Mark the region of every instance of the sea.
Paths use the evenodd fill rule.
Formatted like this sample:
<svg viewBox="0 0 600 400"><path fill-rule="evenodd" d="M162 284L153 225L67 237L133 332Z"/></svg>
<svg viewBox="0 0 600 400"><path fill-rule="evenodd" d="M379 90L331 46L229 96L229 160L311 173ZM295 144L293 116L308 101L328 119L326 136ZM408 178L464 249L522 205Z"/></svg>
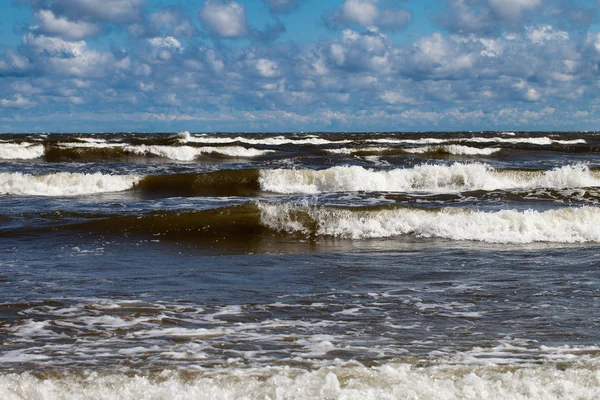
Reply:
<svg viewBox="0 0 600 400"><path fill-rule="evenodd" d="M0 399L600 399L600 132L243 133L180 133L0 134Z"/></svg>

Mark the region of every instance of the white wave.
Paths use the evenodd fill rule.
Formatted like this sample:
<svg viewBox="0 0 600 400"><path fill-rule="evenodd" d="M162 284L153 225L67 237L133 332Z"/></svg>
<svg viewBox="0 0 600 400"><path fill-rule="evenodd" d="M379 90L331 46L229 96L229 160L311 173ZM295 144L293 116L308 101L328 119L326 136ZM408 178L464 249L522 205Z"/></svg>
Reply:
<svg viewBox="0 0 600 400"><path fill-rule="evenodd" d="M0 397L5 400L29 399L34 400L72 400L85 398L90 400L137 399L141 400L158 399L295 399L299 400L318 399L330 399L363 400L408 398L413 399L487 399L492 400L519 399L523 400L596 399L600 396L600 388L597 370L593 366L558 368L552 365L542 365L507 369L490 366L474 368L448 364L420 367L406 363L391 363L373 367L367 367L352 361L346 365L309 370L290 367L248 368L224 367L205 372L190 372L187 378L173 371L163 371L150 377L139 374L131 376L121 373L107 373L59 374L45 379L30 373L3 373L0 377Z"/></svg>
<svg viewBox="0 0 600 400"><path fill-rule="evenodd" d="M77 140L89 143L104 143L107 141L104 139L89 137L80 137L82 138L77 138Z"/></svg>
<svg viewBox="0 0 600 400"><path fill-rule="evenodd" d="M140 155L153 155L179 161L192 161L197 159L201 156L207 154L216 154L233 157L255 157L270 153L273 150L263 150L251 148L245 148L240 146L224 147L203 147L181 146L149 145L141 145L137 146L125 146L124 149L127 152Z"/></svg>
<svg viewBox="0 0 600 400"><path fill-rule="evenodd" d="M320 145L333 143L338 144L343 144L353 142L350 140L344 140L332 141L314 136L309 136L301 138L289 138L282 136L254 139L246 137L215 137L202 135L198 136L192 135L187 132L183 132L177 135L180 141L186 143L193 142L197 143L218 144L234 143L237 142L256 145L271 145L300 144Z"/></svg>
<svg viewBox="0 0 600 400"><path fill-rule="evenodd" d="M15 143L0 143L0 159L33 159L41 157L44 153L45 149L43 145L39 144L35 144L24 142L19 144Z"/></svg>
<svg viewBox="0 0 600 400"><path fill-rule="evenodd" d="M369 139L365 141L373 143L406 144L412 144L416 145L423 144L440 144L449 142L457 140L455 139L432 138L410 139L404 139L384 138L379 139Z"/></svg>
<svg viewBox="0 0 600 400"><path fill-rule="evenodd" d="M564 140L552 139L547 137L531 138L507 138L493 137L489 138L481 137L475 137L471 138L461 139L459 141L463 142L482 143L497 143L520 144L548 145L555 144L584 144L587 142L583 139Z"/></svg>
<svg viewBox="0 0 600 400"><path fill-rule="evenodd" d="M429 146L406 149L403 150L408 153L417 154L422 154L434 152L438 152L456 155L490 155L498 152L502 150L501 148L476 148L467 146L459 145L442 145L440 146Z"/></svg>
<svg viewBox="0 0 600 400"><path fill-rule="evenodd" d="M473 137L469 138L432 138L410 139L398 139L392 138L370 139L366 141L376 143L403 144L412 144L416 145L423 144L440 144L456 142L467 143L496 143L519 144L547 145L556 144L584 144L587 142L583 139L562 140L545 137L533 138L513 138L491 137Z"/></svg>
<svg viewBox="0 0 600 400"><path fill-rule="evenodd" d="M262 224L275 230L352 239L382 238L409 235L425 238L442 238L454 240L470 240L494 243L510 243L514 244L540 242L576 243L591 242L600 242L600 208L591 207L577 208L567 208L542 212L532 210L526 211L505 210L497 212L472 211L467 209L447 208L436 210L428 210L404 208L370 211L323 207L294 206L279 204L267 204L259 203ZM306 216L310 221L306 227Z"/></svg>
<svg viewBox="0 0 600 400"><path fill-rule="evenodd" d="M341 154L348 155L357 153L362 152L384 152L392 149L388 147L366 147L364 148L347 148L329 149L325 149L326 152L333 154Z"/></svg>
<svg viewBox="0 0 600 400"><path fill-rule="evenodd" d="M58 147L68 149L79 149L98 148L96 149L113 148L124 147L124 144L114 143L108 143L104 141L99 141L95 141L71 142L58 143Z"/></svg>
<svg viewBox="0 0 600 400"><path fill-rule="evenodd" d="M339 166L324 170L290 170L284 169L260 170L260 183L263 190L278 193L315 193L353 191L452 192L474 190L481 190L584 187L600 186L600 180L586 165L570 165L547 171L510 171L494 170L490 165L479 163L455 163L449 166L424 164L411 168L382 171L368 169L358 166Z"/></svg>
<svg viewBox="0 0 600 400"><path fill-rule="evenodd" d="M138 176L126 175L107 175L99 173L88 174L80 173L71 173L63 172L38 176L20 173L0 173L0 194L17 195L52 196L72 196L92 194L124 191L132 188L142 178Z"/></svg>

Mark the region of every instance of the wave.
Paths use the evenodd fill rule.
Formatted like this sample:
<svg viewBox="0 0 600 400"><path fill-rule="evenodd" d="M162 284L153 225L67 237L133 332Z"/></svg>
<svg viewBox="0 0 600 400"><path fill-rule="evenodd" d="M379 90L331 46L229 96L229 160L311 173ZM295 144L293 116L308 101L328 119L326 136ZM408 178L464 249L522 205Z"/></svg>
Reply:
<svg viewBox="0 0 600 400"><path fill-rule="evenodd" d="M20 173L0 173L0 194L16 195L69 196L130 190L150 198L184 196L207 196L212 197L231 196L254 197L268 192L280 194L306 194L366 191L416 193L452 193L503 190L562 189L600 187L600 176L585 165L570 165L547 171L507 170L496 170L486 164L474 163L455 163L449 166L425 164L410 168L385 171L353 166L334 167L324 170L252 169L238 170L222 170L214 172L191 174L152 175L148 176L70 173L64 172L37 176Z"/></svg>
<svg viewBox="0 0 600 400"><path fill-rule="evenodd" d="M268 145L277 146L289 144L302 145L308 145L341 144L351 143L353 140L337 140L333 141L313 136L302 138L289 138L282 136L254 139L246 137L236 136L238 137L218 137L203 135L196 136L184 131L176 136L182 143L191 143L224 144L239 142L256 145Z"/></svg>
<svg viewBox="0 0 600 400"><path fill-rule="evenodd" d="M600 186L600 178L585 165L570 165L547 171L497 170L486 164L478 163L455 163L449 166L425 164L409 168L380 171L368 169L358 166L340 166L322 170L290 170L284 169L260 170L260 185L262 190L275 193L302 193L313 194L327 192L362 191L439 192L453 192L479 190L586 187Z"/></svg>
<svg viewBox="0 0 600 400"><path fill-rule="evenodd" d="M299 205L261 202L251 202L246 204L199 211L157 211L141 215L118 215L56 227L52 230L96 231L100 234L156 236L166 240L185 241L222 247L251 247L264 240L271 240L276 251L279 241L308 242L319 241L323 238L357 240L411 237L415 239L432 238L459 241L475 241L502 244L554 243L600 243L600 207L570 207L543 211L526 210L481 211L462 208L425 209L412 207L386 206L368 206L356 207ZM26 234L33 233L30 227Z"/></svg>
<svg viewBox="0 0 600 400"><path fill-rule="evenodd" d="M275 151L237 146L225 147L194 147L190 146L148 145L144 144L136 145L129 145L121 143L104 143L100 142L80 143L71 142L58 144L58 146L48 147L43 154L46 161L94 160L99 159L103 160L110 159L116 160L125 159L131 156L164 158L177 161L193 161L207 155L237 158L252 158L262 156Z"/></svg>
<svg viewBox="0 0 600 400"><path fill-rule="evenodd" d="M152 374L142 372L135 374L109 372L61 373L4 373L0 375L0 397L6 400L45 398L71 400L83 398L94 399L120 399L124 398L141 399L159 398L234 399L242 398L253 399L349 399L411 398L418 399L441 398L447 399L482 398L491 400L510 399L536 400L565 398L591 399L600 397L596 363L590 361L579 366L571 365L562 368L549 364L511 368L494 366L468 367L461 365L439 363L431 366L418 366L411 363L398 362L369 367L356 362L313 369L274 366L261 368L222 367L204 371L186 371L160 370Z"/></svg>
<svg viewBox="0 0 600 400"><path fill-rule="evenodd" d="M20 143L0 143L0 159L9 160L24 160L35 159L41 157L44 153L44 146L39 144L34 144L26 142Z"/></svg>
<svg viewBox="0 0 600 400"><path fill-rule="evenodd" d="M495 212L487 212L456 208L446 208L435 210L428 210L412 208L352 208L295 206L284 204L258 203L261 216L261 223L273 230L282 232L297 233L310 237L319 236L328 236L346 239L361 239L384 238L412 235L421 238L439 238L455 240L465 240L512 244L543 242L569 243L600 242L600 207L566 208L541 212L532 210L526 211L506 210Z"/></svg>
<svg viewBox="0 0 600 400"><path fill-rule="evenodd" d="M9 195L56 196L73 196L125 191L131 189L140 179L140 177L131 175L108 175L100 173L87 174L83 173L69 173L65 172L43 175L33 175L16 172L17 173L0 173L0 194Z"/></svg>
<svg viewBox="0 0 600 400"><path fill-rule="evenodd" d="M323 150L327 153L334 154L350 155L353 154L359 154L363 155L363 153L367 154L376 154L383 153L388 151L395 150L393 148L383 147L368 147L364 148L347 148L327 149Z"/></svg>
<svg viewBox="0 0 600 400"><path fill-rule="evenodd" d="M251 148L246 148L237 146L233 147L202 147L180 146L144 145L137 146L128 146L124 147L124 151L138 155L152 155L179 161L193 161L204 155L219 155L223 156L244 158L261 156L272 152L272 150L262 150Z"/></svg>
<svg viewBox="0 0 600 400"><path fill-rule="evenodd" d="M440 144L456 142L467 143L489 143L512 144L521 144L540 145L545 146L555 144L565 145L586 144L586 140L582 139L563 140L559 139L552 139L548 137L520 138L486 137L473 137L469 138L432 138L410 139L381 138L379 139L369 139L366 141L373 143L406 144Z"/></svg>
<svg viewBox="0 0 600 400"><path fill-rule="evenodd" d="M466 155L470 156L481 155L490 155L498 152L502 150L501 148L477 148L461 145L442 145L438 146L430 146L404 149L405 152L415 154L436 153L456 155Z"/></svg>
<svg viewBox="0 0 600 400"><path fill-rule="evenodd" d="M259 170L255 169L247 170L223 170L200 174L178 174L151 176L145 177L135 184L134 189L138 192L147 197L204 196L216 197L223 196L238 196L247 197L256 196L260 193L259 176Z"/></svg>

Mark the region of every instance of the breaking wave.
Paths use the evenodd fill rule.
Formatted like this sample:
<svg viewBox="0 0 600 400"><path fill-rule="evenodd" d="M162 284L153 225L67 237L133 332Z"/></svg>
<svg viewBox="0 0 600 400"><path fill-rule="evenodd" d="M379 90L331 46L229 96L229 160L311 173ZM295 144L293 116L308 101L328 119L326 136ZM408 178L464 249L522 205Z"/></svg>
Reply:
<svg viewBox="0 0 600 400"><path fill-rule="evenodd" d="M461 145L441 145L439 146L429 146L405 149L404 151L408 153L417 154L436 153L456 155L466 155L470 156L483 155L490 155L498 152L502 150L501 148L478 148Z"/></svg>
<svg viewBox="0 0 600 400"><path fill-rule="evenodd" d="M122 191L131 189L141 178L137 176L127 175L108 175L100 173L87 174L83 173L71 173L65 172L43 175L33 175L16 172L17 173L0 173L0 194L17 195L50 196L73 196Z"/></svg>
<svg viewBox="0 0 600 400"><path fill-rule="evenodd" d="M217 137L202 135L192 135L188 132L183 132L177 135L178 139L183 143L198 143L215 144L244 143L256 145L268 145L277 146L289 144L302 145L319 145L335 143L336 144L342 144L351 143L353 140L336 140L334 141L312 136L311 137L297 138L290 138L282 136L271 137L255 139L240 136L236 137Z"/></svg>
<svg viewBox="0 0 600 400"><path fill-rule="evenodd" d="M147 175L149 176L70 173L65 172L42 175L32 175L20 173L0 173L0 194L16 195L69 196L123 191L132 189L147 197L203 196L217 197L222 196L234 196L253 197L267 192L281 194L311 194L335 192L353 192L360 191L422 193L453 193L473 191L585 188L600 187L599 173L591 170L585 165L570 165L546 171L512 170L496 170L486 164L474 163L455 163L449 166L425 164L410 168L387 170L374 170L356 166L343 166L320 170L268 169L221 170L214 172L191 174ZM186 153L178 155L183 160Z"/></svg>
<svg viewBox="0 0 600 400"><path fill-rule="evenodd" d="M512 144L523 144L547 146L554 144L567 145L584 144L588 143L583 139L576 139L568 140L552 139L548 137L511 138L493 137L472 137L470 138L431 138L409 139L381 138L367 140L368 142L375 143L404 144L412 144L416 145L421 144L440 144L457 142L464 143L489 143Z"/></svg>
<svg viewBox="0 0 600 400"><path fill-rule="evenodd" d="M27 399L121 399L125 398L146 399L292 399L385 399L400 398L423 399L443 398L448 400L471 398L498 400L502 399L547 400L567 398L591 399L600 397L599 380L595 365L561 368L551 365L541 365L507 369L495 366L467 367L460 365L443 364L422 367L407 363L392 363L370 367L355 362L344 365L327 367L311 370L289 367L251 368L245 369L232 366L204 372L179 372L164 370L151 375L145 374L133 375L113 373L56 374L48 377L30 373L0 374L0 397L6 400Z"/></svg>
<svg viewBox="0 0 600 400"><path fill-rule="evenodd" d="M358 166L340 166L322 170L289 170L285 169L261 170L260 183L262 190L277 193L306 193L310 194L328 192L361 191L401 191L450 192L476 190L518 189L539 188L543 187L552 188L583 187L600 186L600 178L585 165L570 165L547 171L507 170L496 170L487 164L477 163L455 163L449 166L425 164L409 168L380 171L368 169Z"/></svg>
<svg viewBox="0 0 600 400"><path fill-rule="evenodd" d="M391 206L367 206L357 207L296 205L262 202L198 211L177 212L173 211L152 212L142 215L99 216L92 220L61 226L62 230L93 231L103 234L134 234L146 236L159 236L164 240L189 241L222 247L233 246L251 246L264 239L275 241L292 237L299 237L305 241L323 238L357 240L410 237L421 239L433 238L460 241L476 241L501 244L556 243L600 243L600 207L569 207L544 211L526 210L484 211L452 207L433 209Z"/></svg>
<svg viewBox="0 0 600 400"><path fill-rule="evenodd" d="M466 240L513 244L540 242L575 243L592 242L600 242L600 207L566 208L541 212L532 210L526 211L506 210L495 212L487 212L456 208L446 208L435 210L428 210L413 208L354 208L293 206L285 204L258 203L261 223L273 230L301 234L309 236L328 236L346 239L360 239L383 238L411 235L422 238L441 238L455 240Z"/></svg>
<svg viewBox="0 0 600 400"><path fill-rule="evenodd" d="M124 151L139 155L152 155L179 161L192 161L202 156L207 154L241 158L262 156L274 151L272 150L263 150L251 148L245 148L240 146L228 147L202 147L180 146L146 145L141 145L137 146L128 146L124 147Z"/></svg>
<svg viewBox="0 0 600 400"><path fill-rule="evenodd" d="M44 146L39 144L34 144L26 142L21 143L0 143L0 159L9 160L24 160L33 159L41 157L44 153Z"/></svg>

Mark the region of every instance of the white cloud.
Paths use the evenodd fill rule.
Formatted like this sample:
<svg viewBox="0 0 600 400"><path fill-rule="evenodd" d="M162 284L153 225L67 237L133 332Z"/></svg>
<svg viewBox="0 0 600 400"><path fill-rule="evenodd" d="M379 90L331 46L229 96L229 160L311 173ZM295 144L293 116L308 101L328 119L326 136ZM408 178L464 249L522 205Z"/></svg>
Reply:
<svg viewBox="0 0 600 400"><path fill-rule="evenodd" d="M489 0L489 5L494 12L501 18L512 22L516 22L520 20L524 12L536 8L542 4L542 0Z"/></svg>
<svg viewBox="0 0 600 400"><path fill-rule="evenodd" d="M64 15L74 20L85 19L112 22L122 22L137 19L146 0L49 0L33 0L34 4L47 5L56 15Z"/></svg>
<svg viewBox="0 0 600 400"><path fill-rule="evenodd" d="M550 25L541 25L534 27L526 27L526 35L528 39L532 42L537 44L546 42L551 41L564 41L569 39L569 35L568 32L556 30Z"/></svg>
<svg viewBox="0 0 600 400"><path fill-rule="evenodd" d="M412 22L412 15L409 11L399 8L386 7L379 9L378 0L345 0L340 9L328 18L328 22L340 26L351 26L355 24L365 27L376 27L380 29L393 31L402 29Z"/></svg>
<svg viewBox="0 0 600 400"><path fill-rule="evenodd" d="M178 51L182 50L182 46L180 42L175 38L170 36L164 37L157 37L148 39L148 41L152 47L159 48L165 48L173 50Z"/></svg>
<svg viewBox="0 0 600 400"><path fill-rule="evenodd" d="M51 37L43 35L36 35L32 33L28 33L23 37L22 42L25 50L37 58L38 64L46 70L50 72L63 75L88 76L104 76L107 72L111 70L110 66L114 64L115 60L111 53L101 52L89 49L86 42L82 40L78 41L67 41L58 37Z"/></svg>
<svg viewBox="0 0 600 400"><path fill-rule="evenodd" d="M256 68L260 76L267 78L274 78L280 76L280 72L279 72L277 63L271 60L265 59L259 59L256 63Z"/></svg>
<svg viewBox="0 0 600 400"><path fill-rule="evenodd" d="M159 31L164 29L170 34L174 36L190 37L195 33L195 28L192 23L181 15L182 14L174 9L166 9L150 14L149 21L153 28Z"/></svg>
<svg viewBox="0 0 600 400"><path fill-rule="evenodd" d="M71 21L64 17L58 17L50 10L40 10L35 13L35 16L39 23L38 29L43 33L55 36L59 36L66 39L77 40L96 35L100 30L99 24L83 21Z"/></svg>
<svg viewBox="0 0 600 400"><path fill-rule="evenodd" d="M12 108L28 108L34 106L36 103L25 98L21 95L20 94L16 94L13 99L0 99L0 105L1 107Z"/></svg>
<svg viewBox="0 0 600 400"><path fill-rule="evenodd" d="M379 14L378 8L376 4L376 0L346 0L342 7L342 16L348 21L356 23L365 26L373 25Z"/></svg>
<svg viewBox="0 0 600 400"><path fill-rule="evenodd" d="M199 14L199 19L209 31L221 37L230 38L242 37L246 35L249 30L244 6L232 1L207 0Z"/></svg>

